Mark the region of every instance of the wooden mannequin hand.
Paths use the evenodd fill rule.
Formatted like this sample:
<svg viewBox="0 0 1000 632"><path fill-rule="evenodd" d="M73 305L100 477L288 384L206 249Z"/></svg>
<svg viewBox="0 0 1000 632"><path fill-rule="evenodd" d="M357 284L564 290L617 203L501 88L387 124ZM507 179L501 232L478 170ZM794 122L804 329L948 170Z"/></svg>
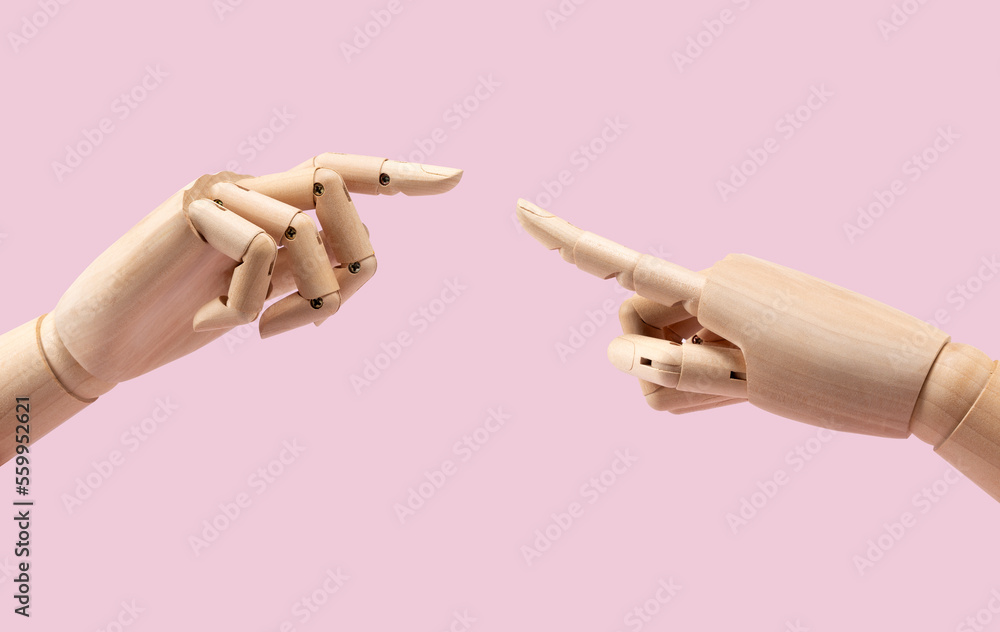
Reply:
<svg viewBox="0 0 1000 632"><path fill-rule="evenodd" d="M620 314L624 335L611 342L608 356L617 368L639 378L647 402L655 409L683 413L745 401L790 419L838 430L889 437L907 437L912 433L938 448L939 453L1000 500L1000 381L995 363L975 348L950 343L947 335L923 321L868 298L794 270L745 255L730 255L705 272L694 272L655 257L639 253L582 230L522 199L517 210L519 221L533 237L585 271L606 279L613 277L637 294L623 304Z"/></svg>
<svg viewBox="0 0 1000 632"><path fill-rule="evenodd" d="M261 317L260 332L263 338L306 324L322 322L374 274L376 265L373 249L348 191L373 194L424 194L445 192L458 184L462 171L342 154L323 154L285 173L255 178L227 173L204 176L170 198L96 259L68 290L45 321L52 320L64 347L87 372L104 382L116 383L138 376L201 347L233 328L256 320L267 298L298 289L269 307ZM323 233L301 209L315 208Z"/></svg>
<svg viewBox="0 0 1000 632"><path fill-rule="evenodd" d="M66 291L52 312L0 337L0 455L4 461L12 455L16 398L31 399L32 439L38 438L120 382L139 376L205 345L232 328L255 321L268 298L284 295L261 315L260 332L263 338L328 318L375 273L376 261L368 235L349 193L426 195L446 192L458 184L462 171L369 157L329 153L315 157L287 172L256 178L226 172L201 177L163 203L99 256ZM315 208L322 232L302 209Z"/></svg>

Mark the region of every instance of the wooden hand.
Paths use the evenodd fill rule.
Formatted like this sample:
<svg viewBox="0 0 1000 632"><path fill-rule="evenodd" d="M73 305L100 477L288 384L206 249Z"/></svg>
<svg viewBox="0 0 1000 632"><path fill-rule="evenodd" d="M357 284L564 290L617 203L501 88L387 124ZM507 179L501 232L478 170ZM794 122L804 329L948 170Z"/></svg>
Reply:
<svg viewBox="0 0 1000 632"><path fill-rule="evenodd" d="M916 436L933 445L942 456L1000 501L1000 376L995 363L973 347L952 343L947 335L919 319L851 291L785 267L745 255L730 255L705 272L695 272L649 255L644 255L579 228L522 199L517 210L519 220L528 232L549 249L558 249L564 260L604 279L613 278L636 294L619 311L624 334L609 345L609 358L618 369L639 378L646 401L655 409L683 413L747 401L760 408L791 419L837 430L888 437Z"/></svg>

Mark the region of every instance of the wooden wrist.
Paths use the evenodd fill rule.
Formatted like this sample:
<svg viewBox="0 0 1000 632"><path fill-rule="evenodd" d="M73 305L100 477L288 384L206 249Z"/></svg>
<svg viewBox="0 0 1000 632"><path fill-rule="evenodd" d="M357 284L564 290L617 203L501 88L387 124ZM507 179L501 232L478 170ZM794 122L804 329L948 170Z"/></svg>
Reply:
<svg viewBox="0 0 1000 632"><path fill-rule="evenodd" d="M943 348L936 359L919 394L911 419L910 428L913 435L937 448L948 438L973 407L988 383L995 364L985 353L967 344L948 343Z"/></svg>
<svg viewBox="0 0 1000 632"><path fill-rule="evenodd" d="M91 403L98 397L111 390L115 385L98 379L85 370L70 353L61 339L55 325L55 319L47 315L42 315L36 322L36 334L41 354L53 377L68 394L84 403Z"/></svg>
<svg viewBox="0 0 1000 632"><path fill-rule="evenodd" d="M94 378L78 364L66 350L57 333L51 319L43 316L0 335L0 465L15 457L17 443L15 434L20 426L29 437L31 444L86 407L113 386Z"/></svg>
<svg viewBox="0 0 1000 632"><path fill-rule="evenodd" d="M1000 501L1000 373L997 369L1000 363L992 362L983 352L966 345L949 344L944 349L932 368L914 411L911 427L913 434L933 445L940 456L997 500Z"/></svg>

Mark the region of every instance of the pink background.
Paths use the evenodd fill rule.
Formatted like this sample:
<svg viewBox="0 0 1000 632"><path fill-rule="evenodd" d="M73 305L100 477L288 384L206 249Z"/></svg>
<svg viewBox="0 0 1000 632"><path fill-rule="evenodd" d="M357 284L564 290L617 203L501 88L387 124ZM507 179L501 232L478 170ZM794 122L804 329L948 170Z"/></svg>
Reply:
<svg viewBox="0 0 1000 632"><path fill-rule="evenodd" d="M798 446L818 446L816 430L742 405L677 418L647 408L634 382L606 362L605 346L620 330L601 305L625 293L569 267L515 227L514 200L527 196L586 229L699 270L731 252L746 252L826 278L926 319L997 358L1000 282L989 280L962 306L948 296L999 251L997 227L997 4L928 2L886 39L877 24L893 15L893 2L587 2L553 29L546 16L558 3L244 1L222 16L210 0L154 4L120 1L69 2L32 37L3 52L6 198L0 221L0 263L7 272L0 327L4 332L50 309L83 267L161 201L199 175L233 166L249 174L281 171L325 150L406 158L423 147L424 162L465 168L462 185L443 198L356 199L380 258L378 276L328 323L263 341L234 334L176 363L119 387L37 445L34 465L33 614L29 622L11 614L13 524L0 526L0 623L44 630L116 630L124 601L145 609L126 630L398 630L459 632L466 610L473 630L952 630L978 614L985 629L1000 629L987 607L999 584L998 503L967 481L943 483L948 467L924 443L837 435L797 472L786 456ZM897 178L907 191L852 245L843 228ZM449 458L458 471L403 525L393 509ZM779 150L725 202L715 185L770 137ZM107 116L115 129L61 182L51 166ZM198 556L188 541L242 492L253 502ZM735 534L726 520L781 468L790 480ZM583 514L530 566L521 552L574 501ZM62 500L117 449L126 460L72 513ZM414 341L359 395L350 382L403 331ZM451 448L498 408L510 419L465 463ZM854 563L906 511L916 523L863 575ZM580 487L612 464L619 449L639 459L591 505ZM120 439L167 398L179 406L134 453ZM949 126L960 138L914 183L905 166ZM293 440L306 450L262 491L248 479ZM167 75L123 121L114 101L158 65ZM390 5L398 14L350 61L340 46ZM789 139L775 123L807 102L812 86L832 94ZM274 107L295 117L253 159L240 144L269 124ZM722 31L682 72L673 58L727 9ZM300 605L337 569L351 578L304 622ZM628 127L593 161L573 155L616 117ZM36 0L14 0L3 7L4 30L17 34L40 8ZM418 317L454 278L467 289L423 330ZM11 464L0 467L0 501L14 500ZM649 600L670 579L682 588L665 606ZM583 345L566 357L556 349L583 327ZM558 195L541 196L565 169L573 179ZM452 105L468 98L476 111L456 120ZM918 496L936 483L943 495L932 504ZM649 621L624 618L635 608L649 606Z"/></svg>

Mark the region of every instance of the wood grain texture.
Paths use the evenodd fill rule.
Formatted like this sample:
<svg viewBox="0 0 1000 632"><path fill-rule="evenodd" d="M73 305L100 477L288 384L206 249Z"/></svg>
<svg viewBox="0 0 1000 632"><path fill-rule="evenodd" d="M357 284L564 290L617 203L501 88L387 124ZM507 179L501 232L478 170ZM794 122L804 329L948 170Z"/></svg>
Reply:
<svg viewBox="0 0 1000 632"><path fill-rule="evenodd" d="M246 177L224 172L198 179L190 188L175 194L143 219L88 266L62 297L52 314L60 337L72 356L89 373L107 383L117 383L139 376L202 347L223 334L225 330L194 332L192 317L203 305L227 293L234 264L233 260L205 243L191 224L184 210L192 201L205 198L209 186L220 181L232 181Z"/></svg>
<svg viewBox="0 0 1000 632"><path fill-rule="evenodd" d="M910 421L919 394L933 362L950 337L920 320L869 298L783 266L744 255L730 255L711 268L700 302L699 321L708 329L722 334L741 349L746 357L749 403L787 418L844 431L897 438L908 437Z"/></svg>
<svg viewBox="0 0 1000 632"><path fill-rule="evenodd" d="M957 426L935 450L938 454L992 496L996 500L1000 501L1000 373L997 369L998 364L994 363L987 383L968 412ZM954 385L956 389L971 386L974 382L967 380L960 380L964 383Z"/></svg>
<svg viewBox="0 0 1000 632"><path fill-rule="evenodd" d="M582 230L525 200L518 200L517 218L526 231L548 249L558 250L564 260L603 279L613 278L638 294L625 302L619 314L624 335L611 342L608 357L617 368L639 379L647 403L656 410L684 413L744 401L786 418L841 431L896 438L914 435L935 446L942 456L1000 501L1000 373L986 355L971 346L950 343L948 335L923 321L874 300L800 272L743 254L730 255L701 274L640 253Z"/></svg>
<svg viewBox="0 0 1000 632"><path fill-rule="evenodd" d="M941 445L973 407L986 386L994 369L994 362L984 353L971 345L949 342L942 350L932 367L918 397L913 414L910 428L914 436L936 448Z"/></svg>
<svg viewBox="0 0 1000 632"><path fill-rule="evenodd" d="M39 426L46 432L118 383L144 374L207 345L233 327L254 321L278 285L282 293L298 289L279 300L259 317L262 338L308 324L320 324L329 317L376 272L376 261L365 230L348 193L427 195L448 192L462 180L462 170L342 154L322 154L290 172L257 178L228 172L201 176L167 199L94 260L63 295L50 315L35 321L37 331L26 325L0 337L0 395L8 398L0 406L8 406L14 397L33 397L33 406L45 415ZM329 244L303 209L314 208L318 198L325 200L318 212L320 222L328 222ZM0 435L5 447L13 447L10 410L0 408L4 416ZM349 265L333 269L333 259ZM276 260L279 243L285 258Z"/></svg>
<svg viewBox="0 0 1000 632"><path fill-rule="evenodd" d="M0 336L0 373L4 378L0 383L0 464L9 461L15 455L16 398L29 398L30 436L32 444L57 426L89 405L94 400L84 400L69 393L56 377L46 361L40 346L40 317Z"/></svg>
<svg viewBox="0 0 1000 632"><path fill-rule="evenodd" d="M317 216L324 229L326 245L331 254L331 259L343 265L359 261L375 254L367 230L362 222L347 188L347 183L339 173L325 168L316 171L316 182L323 187L323 194L316 197L316 206Z"/></svg>

